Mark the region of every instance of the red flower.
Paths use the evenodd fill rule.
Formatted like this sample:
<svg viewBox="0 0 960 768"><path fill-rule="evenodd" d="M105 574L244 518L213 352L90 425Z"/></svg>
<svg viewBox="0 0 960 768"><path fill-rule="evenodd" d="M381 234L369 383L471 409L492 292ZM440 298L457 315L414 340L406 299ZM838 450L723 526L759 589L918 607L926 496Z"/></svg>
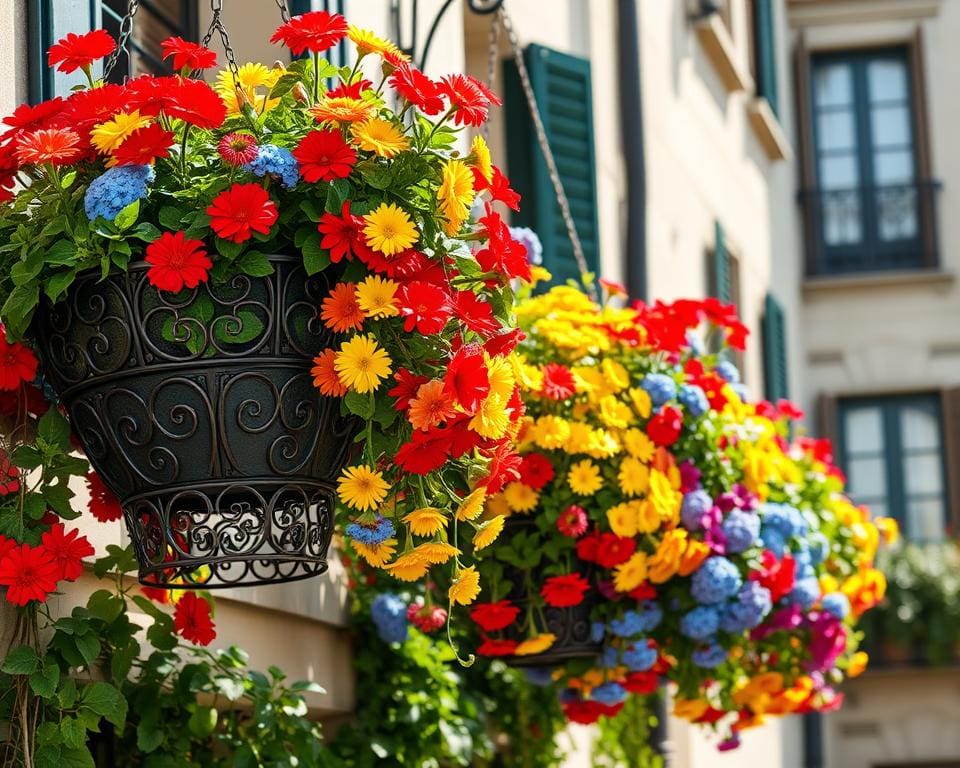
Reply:
<svg viewBox="0 0 960 768"><path fill-rule="evenodd" d="M497 639L484 637L483 641L476 651L479 655L487 657L496 657L513 655L518 645L517 641L505 639Z"/></svg>
<svg viewBox="0 0 960 768"><path fill-rule="evenodd" d="M120 503L96 472L91 472L86 475L86 482L90 497L87 510L100 522L108 522L119 520L123 514Z"/></svg>
<svg viewBox="0 0 960 768"><path fill-rule="evenodd" d="M0 562L9 554L18 547L18 542L11 538L0 535Z"/></svg>
<svg viewBox="0 0 960 768"><path fill-rule="evenodd" d="M159 123L152 123L147 126L139 129L132 134L113 152L112 157L117 165L143 165L153 163L156 159L167 157L175 139L173 132L165 130Z"/></svg>
<svg viewBox="0 0 960 768"><path fill-rule="evenodd" d="M288 47L296 57L308 50L312 53L319 53L325 51L338 43L347 35L348 27L346 20L340 14L331 14L325 11L312 11L294 17L289 21L279 26L269 41L273 43L281 42Z"/></svg>
<svg viewBox="0 0 960 768"><path fill-rule="evenodd" d="M406 100L426 115L438 115L444 108L444 104L438 84L409 63L405 62L399 64L389 78L389 84Z"/></svg>
<svg viewBox="0 0 960 768"><path fill-rule="evenodd" d="M654 415L647 424L647 434L654 443L659 446L671 446L678 440L682 430L683 423L682 412L675 407L669 406L663 408L660 412Z"/></svg>
<svg viewBox="0 0 960 768"><path fill-rule="evenodd" d="M175 76L167 78L153 78L155 82L154 87L158 94L161 108L168 117L181 120L205 130L212 130L223 124L226 116L226 106L221 97L205 81Z"/></svg>
<svg viewBox="0 0 960 768"><path fill-rule="evenodd" d="M219 237L239 244L251 238L253 232L268 234L278 215L276 206L262 187L254 183L234 185L217 196L206 210L211 219L210 226Z"/></svg>
<svg viewBox="0 0 960 768"><path fill-rule="evenodd" d="M411 400L416 396L420 386L430 379L426 376L413 374L405 368L399 368L394 375L396 386L387 392L388 395L397 399L395 406L396 410L406 410L409 406Z"/></svg>
<svg viewBox="0 0 960 768"><path fill-rule="evenodd" d="M49 163L56 166L67 165L77 161L81 153L81 149L78 145L80 141L79 136L71 130L57 128L40 130L20 136L18 140L17 156L21 163L38 164Z"/></svg>
<svg viewBox="0 0 960 768"><path fill-rule="evenodd" d="M650 583L645 581L637 587L626 594L631 598L640 601L647 600L651 600L657 597L656 589Z"/></svg>
<svg viewBox="0 0 960 768"><path fill-rule="evenodd" d="M310 131L293 151L293 155L300 164L301 175L307 182L330 181L349 176L357 158L356 151L345 142L340 130L331 129Z"/></svg>
<svg viewBox="0 0 960 768"><path fill-rule="evenodd" d="M216 66L217 60L216 53L205 46L189 41L177 36L167 38L161 42L162 57L166 59L172 57L172 65L174 70L195 70L211 68Z"/></svg>
<svg viewBox="0 0 960 768"><path fill-rule="evenodd" d="M32 351L18 342L8 343L4 334L0 331L0 390L13 390L18 388L22 382L30 382L35 379L38 363L37 359Z"/></svg>
<svg viewBox="0 0 960 768"><path fill-rule="evenodd" d="M577 538L586 532L588 525L588 521L586 513L584 509L578 505L572 504L562 511L557 520L556 524L559 532L565 536L572 538Z"/></svg>
<svg viewBox="0 0 960 768"><path fill-rule="evenodd" d="M507 483L520 479L519 470L522 460L520 456L513 449L510 441L506 440L498 444L491 454L487 477L479 481L478 485L485 485L488 494L494 494L500 492Z"/></svg>
<svg viewBox="0 0 960 768"><path fill-rule="evenodd" d="M442 429L434 428L426 431L414 430L411 441L401 446L395 457L395 461L400 468L409 473L423 475L428 474L444 465L450 459L450 439L449 432Z"/></svg>
<svg viewBox="0 0 960 768"><path fill-rule="evenodd" d="M576 384L573 374L566 366L556 363L551 363L543 367L543 382L541 391L546 397L556 400L564 400L576 394Z"/></svg>
<svg viewBox="0 0 960 768"><path fill-rule="evenodd" d="M224 136L218 144L218 151L222 159L231 166L240 166L252 162L258 156L258 148L252 135L244 133L233 132Z"/></svg>
<svg viewBox="0 0 960 768"><path fill-rule="evenodd" d="M130 87L135 80L125 88L114 84L107 84L97 88L81 90L71 94L65 101L62 114L62 120L73 127L79 132L112 118L115 114L128 108L135 109L141 105L130 104Z"/></svg>
<svg viewBox="0 0 960 768"><path fill-rule="evenodd" d="M344 258L350 259L363 256L370 252L363 230L366 224L363 218L350 213L350 201L345 201L342 206L340 217L331 213L325 213L321 216L318 226L318 230L323 236L320 243L321 248L329 251L331 262L338 263Z"/></svg>
<svg viewBox="0 0 960 768"><path fill-rule="evenodd" d="M174 612L174 624L176 632L188 641L200 645L207 645L216 638L215 626L211 618L211 611L209 602L192 592L186 592L177 603Z"/></svg>
<svg viewBox="0 0 960 768"><path fill-rule="evenodd" d="M170 601L170 591L166 589L140 585L141 592L149 599L160 604L168 604Z"/></svg>
<svg viewBox="0 0 960 768"><path fill-rule="evenodd" d="M594 724L603 716L612 716L618 713L623 706L622 702L613 706L590 700L574 700L563 702L562 706L565 716L572 722L587 725Z"/></svg>
<svg viewBox="0 0 960 768"><path fill-rule="evenodd" d="M441 288L427 282L415 281L401 285L397 296L400 307L400 313L404 318L404 330L410 334L415 328L418 333L423 335L440 334L451 314L448 296Z"/></svg>
<svg viewBox="0 0 960 768"><path fill-rule="evenodd" d="M174 233L165 232L156 240L146 247L145 261L152 265L148 272L148 281L158 289L176 293L186 287L191 289L208 280L208 270L213 266L203 247L203 241L196 239L185 239L183 231Z"/></svg>
<svg viewBox="0 0 960 768"><path fill-rule="evenodd" d="M489 183L476 167L472 168L475 180L475 188L478 192L486 190L490 192L492 200L502 202L514 211L519 211L520 195L511 188L509 180L497 166L493 166L493 174Z"/></svg>
<svg viewBox="0 0 960 768"><path fill-rule="evenodd" d="M5 451L0 451L0 497L6 496L11 493L15 493L20 490L19 469L11 463L9 456Z"/></svg>
<svg viewBox="0 0 960 768"><path fill-rule="evenodd" d="M48 66L58 65L56 70L68 74L79 69L88 69L93 61L105 57L114 51L116 47L115 40L104 30L98 29L81 35L74 33L69 33L50 48L48 52Z"/></svg>
<svg viewBox="0 0 960 768"><path fill-rule="evenodd" d="M0 561L0 586L6 586L6 601L23 607L31 601L43 602L49 593L56 589L60 568L49 552L41 546L33 547L25 543L8 551Z"/></svg>
<svg viewBox="0 0 960 768"><path fill-rule="evenodd" d="M44 101L36 105L22 104L17 107L12 114L3 120L4 124L11 126L10 130L3 134L3 138L22 132L32 131L48 127L48 123L62 111L64 104L62 97L56 97L50 100Z"/></svg>
<svg viewBox="0 0 960 768"><path fill-rule="evenodd" d="M572 607L578 605L583 601L584 595L589 588L589 582L579 574L573 573L569 574L549 577L541 588L540 593L547 604L553 607Z"/></svg>
<svg viewBox="0 0 960 768"><path fill-rule="evenodd" d="M555 473L552 462L543 454L534 452L523 456L519 471L521 481L538 492L555 477Z"/></svg>
<svg viewBox="0 0 960 768"><path fill-rule="evenodd" d="M513 351L517 344L526 338L525 333L519 329L515 328L490 339L484 343L484 350L491 356L506 355Z"/></svg>
<svg viewBox="0 0 960 768"><path fill-rule="evenodd" d="M438 606L428 607L419 602L414 602L409 605L407 611L407 619L421 631L429 634L438 630L446 623L448 614L444 608Z"/></svg>
<svg viewBox="0 0 960 768"><path fill-rule="evenodd" d="M486 632L501 630L512 624L519 614L520 609L508 600L501 600L496 602L476 604L470 611L470 617L480 628Z"/></svg>
<svg viewBox="0 0 960 768"><path fill-rule="evenodd" d="M606 532L600 535L596 552L595 561L604 568L611 569L625 562L634 554L636 547L635 539L627 537L620 537L612 533ZM578 541L578 556L579 554L579 545Z"/></svg>
<svg viewBox="0 0 960 768"><path fill-rule="evenodd" d="M468 344L460 347L454 354L449 364L444 378L445 388L465 410L472 415L490 390L488 371L485 363L482 349L477 344Z"/></svg>
<svg viewBox="0 0 960 768"><path fill-rule="evenodd" d="M484 301L471 291L458 291L455 297L453 308L455 316L469 329L481 336L487 338L496 333L501 327L499 322L494 316L492 307L488 302Z"/></svg>
<svg viewBox="0 0 960 768"><path fill-rule="evenodd" d="M762 557L762 569L749 572L749 580L758 582L770 591L772 603L775 603L790 592L794 587L796 564L794 558L788 554L779 560L771 550L764 550Z"/></svg>
<svg viewBox="0 0 960 768"><path fill-rule="evenodd" d="M360 99L363 92L372 88L373 84L370 80L364 78L360 78L349 84L341 82L337 87L327 91L326 98L347 98Z"/></svg>
<svg viewBox="0 0 960 768"><path fill-rule="evenodd" d="M83 558L92 557L96 552L85 536L79 536L79 532L76 528L66 533L64 523L56 523L40 537L43 546L56 563L59 570L58 579L74 581L83 573Z"/></svg>
<svg viewBox="0 0 960 768"><path fill-rule="evenodd" d="M501 273L509 278L519 278L528 281L532 278L526 247L511 236L507 225L488 203L485 215L478 220L486 228L488 239L487 247L477 251L475 255L477 261L484 271Z"/></svg>
<svg viewBox="0 0 960 768"><path fill-rule="evenodd" d="M491 104L500 106L501 100L479 80L469 75L456 74L444 77L439 85L439 89L449 100L453 114L454 123L459 126L465 125L478 126L487 120L488 109Z"/></svg>
<svg viewBox="0 0 960 768"><path fill-rule="evenodd" d="M655 671L650 670L646 671L629 673L626 678L621 684L628 692L640 695L647 695L655 693L658 689L659 685L659 674Z"/></svg>

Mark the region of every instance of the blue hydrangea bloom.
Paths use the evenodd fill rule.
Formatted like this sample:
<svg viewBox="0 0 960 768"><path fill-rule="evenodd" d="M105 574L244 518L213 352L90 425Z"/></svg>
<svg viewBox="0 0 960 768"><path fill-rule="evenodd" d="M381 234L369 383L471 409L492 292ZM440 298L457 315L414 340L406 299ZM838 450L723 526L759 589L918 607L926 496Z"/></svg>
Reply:
<svg viewBox="0 0 960 768"><path fill-rule="evenodd" d="M356 522L352 522L346 526L345 535L354 541L370 546L379 544L394 536L395 530L393 521L377 514L375 525L371 527Z"/></svg>
<svg viewBox="0 0 960 768"><path fill-rule="evenodd" d="M810 609L820 596L820 587L818 581L815 577L806 577L796 581L793 588L788 597L790 602L798 604L805 610Z"/></svg>
<svg viewBox="0 0 960 768"><path fill-rule="evenodd" d="M680 625L680 630L683 635L692 639L701 640L714 635L719 627L720 617L720 610L713 606L697 606L682 617Z"/></svg>
<svg viewBox="0 0 960 768"><path fill-rule="evenodd" d="M819 532L813 532L808 538L808 543L811 560L811 564L815 566L823 562L829 551L830 545L825 535Z"/></svg>
<svg viewBox="0 0 960 768"><path fill-rule="evenodd" d="M760 519L757 514L739 509L733 509L723 521L721 527L726 540L726 552L735 554L742 552L755 544L759 538L760 528Z"/></svg>
<svg viewBox="0 0 960 768"><path fill-rule="evenodd" d="M822 606L825 611L842 620L846 617L850 610L850 605L849 600L846 595L840 592L834 592L827 595L822 598Z"/></svg>
<svg viewBox="0 0 960 768"><path fill-rule="evenodd" d="M608 706L612 706L621 703L626 697L626 689L618 683L614 682L607 682L596 687L591 691L590 698L595 701Z"/></svg>
<svg viewBox="0 0 960 768"><path fill-rule="evenodd" d="M707 559L693 575L691 586L691 594L698 603L710 605L718 603L736 594L742 583L742 578L735 564L725 557L715 556Z"/></svg>
<svg viewBox="0 0 960 768"><path fill-rule="evenodd" d="M598 643L602 641L605 635L605 627L603 623L599 622L593 622L591 625L590 640L594 643Z"/></svg>
<svg viewBox="0 0 960 768"><path fill-rule="evenodd" d="M510 227L509 230L512 238L525 246L528 260L531 264L542 264L543 248L541 241L537 233L527 227Z"/></svg>
<svg viewBox="0 0 960 768"><path fill-rule="evenodd" d="M796 508L786 504L768 502L761 506L760 511L763 527L777 530L785 539L802 536L808 532L809 525L802 513Z"/></svg>
<svg viewBox="0 0 960 768"><path fill-rule="evenodd" d="M681 510L681 520L684 527L691 531L698 530L701 526L701 518L713 505L713 499L703 488L686 493L683 499Z"/></svg>
<svg viewBox="0 0 960 768"><path fill-rule="evenodd" d="M278 177L285 188L295 187L299 179L299 165L289 149L269 144L259 145L257 157L249 163L243 166L244 170L250 172L259 177L270 175Z"/></svg>
<svg viewBox="0 0 960 768"><path fill-rule="evenodd" d="M641 386L649 394L654 407L660 407L677 396L677 385L673 378L668 375L660 373L650 373L645 376L641 382Z"/></svg>
<svg viewBox="0 0 960 768"><path fill-rule="evenodd" d="M629 649L624 651L622 655L622 663L627 666L629 670L635 672L646 671L653 667L657 660L658 654L656 649L648 647L645 643L640 643Z"/></svg>
<svg viewBox="0 0 960 768"><path fill-rule="evenodd" d="M152 165L125 165L111 168L92 181L85 192L84 207L89 220L93 221L99 216L112 222L124 208L147 195L147 185L156 178Z"/></svg>
<svg viewBox="0 0 960 768"><path fill-rule="evenodd" d="M696 385L686 384L681 384L678 399L691 415L696 418L701 416L709 410L709 402L702 388Z"/></svg>
<svg viewBox="0 0 960 768"><path fill-rule="evenodd" d="M722 663L727 659L728 651L716 643L713 643L708 646L699 648L694 651L692 655L693 662L698 666L702 668L710 669L714 668Z"/></svg>
<svg viewBox="0 0 960 768"><path fill-rule="evenodd" d="M753 581L746 583L738 594L736 599L726 605L720 619L720 628L727 632L738 633L755 628L772 609L771 595L768 589Z"/></svg>
<svg viewBox="0 0 960 768"><path fill-rule="evenodd" d="M715 370L718 375L727 382L731 384L739 384L741 380L740 373L736 366L730 361L723 360L717 364Z"/></svg>
<svg viewBox="0 0 960 768"><path fill-rule="evenodd" d="M774 529L761 528L761 541L764 548L773 552L778 559L782 558L786 551L786 540L780 532Z"/></svg>
<svg viewBox="0 0 960 768"><path fill-rule="evenodd" d="M378 634L383 641L388 643L403 642L407 639L408 627L406 616L406 603L396 595L389 593L380 593L372 602L370 610Z"/></svg>
<svg viewBox="0 0 960 768"><path fill-rule="evenodd" d="M528 667L524 668L524 673L528 681L532 684L539 687L545 687L551 685L553 681L553 668L545 666L540 666L536 667Z"/></svg>
<svg viewBox="0 0 960 768"><path fill-rule="evenodd" d="M627 610L620 619L612 620L609 625L610 631L616 636L629 638L654 629L662 619L662 611L657 603L650 601L644 601L638 605L638 610Z"/></svg>

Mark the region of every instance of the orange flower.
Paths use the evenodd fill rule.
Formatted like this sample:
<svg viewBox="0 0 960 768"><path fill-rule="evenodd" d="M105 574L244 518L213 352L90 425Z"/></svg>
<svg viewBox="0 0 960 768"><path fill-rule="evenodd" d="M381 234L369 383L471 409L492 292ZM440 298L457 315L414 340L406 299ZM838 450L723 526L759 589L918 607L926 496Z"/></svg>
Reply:
<svg viewBox="0 0 960 768"><path fill-rule="evenodd" d="M309 111L319 123L327 122L334 123L349 123L365 121L370 117L374 109L374 104L363 100L349 97L325 98Z"/></svg>
<svg viewBox="0 0 960 768"><path fill-rule="evenodd" d="M314 358L314 367L310 370L314 378L314 385L320 390L321 394L334 397L341 397L346 394L347 390L340 380L335 369L336 352L332 349L326 349L318 356Z"/></svg>
<svg viewBox="0 0 960 768"><path fill-rule="evenodd" d="M71 130L63 129L47 129L34 132L21 137L17 150L17 156L21 163L38 164L49 162L54 165L64 165L76 160L80 154L79 141L79 136Z"/></svg>
<svg viewBox="0 0 960 768"><path fill-rule="evenodd" d="M327 327L338 333L342 333L350 330L362 328L364 316L357 301L354 283L338 283L322 303L321 317Z"/></svg>
<svg viewBox="0 0 960 768"><path fill-rule="evenodd" d="M849 599L854 617L858 617L863 613L878 604L884 597L887 585L885 576L881 571L871 568L866 568L848 578L841 587L842 591Z"/></svg>
<svg viewBox="0 0 960 768"><path fill-rule="evenodd" d="M436 426L450 418L456 413L453 399L445 390L443 381L435 379L422 384L418 389L416 396L411 400L408 415L410 421L414 428L426 431L432 426Z"/></svg>

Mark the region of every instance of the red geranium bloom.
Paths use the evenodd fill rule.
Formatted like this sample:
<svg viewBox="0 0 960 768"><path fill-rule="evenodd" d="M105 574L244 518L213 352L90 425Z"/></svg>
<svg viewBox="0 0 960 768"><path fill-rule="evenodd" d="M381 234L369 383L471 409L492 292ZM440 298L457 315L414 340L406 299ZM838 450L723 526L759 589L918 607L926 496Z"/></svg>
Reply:
<svg viewBox="0 0 960 768"><path fill-rule="evenodd" d="M491 356L506 355L513 351L516 346L526 338L526 334L520 329L514 328L502 334L500 334L486 341L483 346L485 351Z"/></svg>
<svg viewBox="0 0 960 768"><path fill-rule="evenodd" d="M595 561L604 568L611 569L625 562L634 554L636 547L636 542L634 538L626 537L620 537L612 533L606 532L600 535L596 552ZM579 554L579 545L578 541L578 556Z"/></svg>
<svg viewBox="0 0 960 768"><path fill-rule="evenodd" d="M507 226L498 213L488 204L486 208L486 215L478 220L486 228L488 239L487 246L477 251L475 255L477 261L484 271L501 273L509 278L519 278L528 281L532 278L526 247L512 237Z"/></svg>
<svg viewBox="0 0 960 768"><path fill-rule="evenodd" d="M174 233L165 232L156 240L146 247L145 261L152 265L148 272L148 280L156 289L177 293L185 287L194 288L201 282L206 282L208 278L208 270L213 266L203 247L203 241L196 239L185 239L183 231Z"/></svg>
<svg viewBox="0 0 960 768"><path fill-rule="evenodd" d="M148 599L161 604L168 604L170 601L170 590L142 585L140 587L141 591Z"/></svg>
<svg viewBox="0 0 960 768"><path fill-rule="evenodd" d="M438 84L415 67L407 62L402 62L396 68L389 78L389 84L405 99L426 115L438 115L444 108L444 103Z"/></svg>
<svg viewBox="0 0 960 768"><path fill-rule="evenodd" d="M255 139L251 134L233 132L224 136L218 144L218 151L222 159L231 166L240 166L252 162L258 156L258 149Z"/></svg>
<svg viewBox="0 0 960 768"><path fill-rule="evenodd" d="M18 543L13 539L0 535L0 562L11 552L18 547Z"/></svg>
<svg viewBox="0 0 960 768"><path fill-rule="evenodd" d="M388 395L397 399L395 406L396 410L406 410L409 406L411 400L415 397L420 386L430 379L426 376L413 374L405 368L398 368L394 375L396 386L387 392Z"/></svg>
<svg viewBox="0 0 960 768"><path fill-rule="evenodd" d="M522 458L515 452L508 439L500 442L491 454L487 477L480 481L477 485L485 485L488 494L494 494L500 492L506 484L520 478L519 470Z"/></svg>
<svg viewBox="0 0 960 768"><path fill-rule="evenodd" d="M19 168L19 162L16 156L16 145L15 141L10 141L5 144L0 146L0 202L5 202L14 198L11 190L15 187L16 183L15 176Z"/></svg>
<svg viewBox="0 0 960 768"><path fill-rule="evenodd" d="M210 226L218 237L237 243L244 242L250 238L253 232L268 234L278 215L276 206L262 186L254 183L234 185L217 196L206 210L211 219Z"/></svg>
<svg viewBox="0 0 960 768"><path fill-rule="evenodd" d="M112 157L117 165L144 165L153 163L156 159L167 157L175 139L174 133L166 130L158 123L153 123L137 130L132 134L113 152Z"/></svg>
<svg viewBox="0 0 960 768"><path fill-rule="evenodd" d="M226 115L226 104L211 86L202 80L174 76L166 78L153 78L155 88L159 96L161 108L168 117L181 120L205 130L211 130L219 127L224 122Z"/></svg>
<svg viewBox="0 0 960 768"><path fill-rule="evenodd" d="M6 586L6 601L23 607L31 601L43 602L49 593L55 590L59 576L60 568L49 552L42 546L32 547L25 543L8 551L0 561L0 586Z"/></svg>
<svg viewBox="0 0 960 768"><path fill-rule="evenodd" d="M330 181L349 176L357 158L356 151L344 140L340 130L331 129L310 131L300 142L292 154L300 164L301 175L307 182Z"/></svg>
<svg viewBox="0 0 960 768"><path fill-rule="evenodd" d="M318 230L323 236L319 247L330 252L331 262L338 263L344 258L351 259L356 256L366 255L370 250L366 243L366 239L363 230L366 224L363 218L350 213L350 201L345 201L342 206L340 217L331 213L325 213L321 216L318 226Z"/></svg>
<svg viewBox="0 0 960 768"><path fill-rule="evenodd" d="M326 97L331 99L334 98L347 98L360 99L363 92L372 88L373 84L370 80L364 78L360 78L348 84L342 82L336 87L326 92Z"/></svg>
<svg viewBox="0 0 960 768"><path fill-rule="evenodd" d="M454 299L453 309L456 316L466 327L481 336L487 338L498 331L501 326L494 316L492 306L487 302L481 299L473 291L458 291Z"/></svg>
<svg viewBox="0 0 960 768"><path fill-rule="evenodd" d="M396 455L395 460L398 466L405 471L413 474L424 475L434 471L445 464L450 459L450 436L447 430L433 428L427 431L419 430L414 430L411 441L401 446Z"/></svg>
<svg viewBox="0 0 960 768"><path fill-rule="evenodd" d="M215 626L211 618L211 611L209 602L192 592L186 592L177 603L174 612L174 621L175 631L188 641L200 645L207 645L216 638Z"/></svg>
<svg viewBox="0 0 960 768"><path fill-rule="evenodd" d="M454 354L449 364L444 378L445 388L468 413L473 414L490 390L488 371L485 363L482 349L477 344L469 344L460 347Z"/></svg>
<svg viewBox="0 0 960 768"><path fill-rule="evenodd" d="M273 43L281 42L288 47L296 57L308 50L312 53L324 52L339 42L347 35L348 25L343 16L322 11L312 11L294 17L289 21L279 26L269 41Z"/></svg>
<svg viewBox="0 0 960 768"><path fill-rule="evenodd" d="M90 471L85 478L90 497L87 510L100 522L108 522L118 520L122 517L122 509L119 501L105 484L99 474Z"/></svg>
<svg viewBox="0 0 960 768"><path fill-rule="evenodd" d="M404 318L404 330L410 334L415 329L421 335L440 334L451 314L451 310L447 294L437 286L426 282L416 281L402 284L398 292L397 297L399 301L400 313Z"/></svg>
<svg viewBox="0 0 960 768"><path fill-rule="evenodd" d="M2 136L6 137L16 133L36 130L48 127L49 122L62 111L64 103L62 97L56 97L50 100L44 101L36 105L22 104L17 107L12 114L4 119L3 123L12 127Z"/></svg>
<svg viewBox="0 0 960 768"><path fill-rule="evenodd" d="M779 560L771 550L764 550L762 557L762 569L749 572L749 580L758 582L770 591L772 603L775 603L790 592L794 587L796 564L794 558L788 554Z"/></svg>
<svg viewBox="0 0 960 768"><path fill-rule="evenodd" d="M543 367L543 382L541 391L546 396L555 400L564 400L576 394L576 384L573 374L566 366L556 363L551 363Z"/></svg>
<svg viewBox="0 0 960 768"><path fill-rule="evenodd" d="M621 710L624 704L606 705L594 700L576 700L563 702L562 706L565 715L570 722L586 725L594 724L603 716L612 716Z"/></svg>
<svg viewBox="0 0 960 768"><path fill-rule="evenodd" d="M513 655L518 645L517 641L505 639L499 639L484 637L483 641L476 651L479 655L487 657L496 657Z"/></svg>
<svg viewBox="0 0 960 768"><path fill-rule="evenodd" d="M440 92L448 97L453 113L454 123L459 126L465 125L478 126L487 120L488 109L491 104L500 106L501 100L479 80L469 75L456 74L444 77L439 85Z"/></svg>
<svg viewBox="0 0 960 768"><path fill-rule="evenodd" d="M659 446L669 446L674 444L680 436L683 424L682 412L675 407L669 406L663 408L660 412L654 415L647 424L647 434L654 443Z"/></svg>
<svg viewBox="0 0 960 768"><path fill-rule="evenodd" d="M565 536L572 538L576 538L582 535L586 532L588 525L588 519L585 510L578 505L572 504L562 511L556 523L559 532Z"/></svg>
<svg viewBox="0 0 960 768"><path fill-rule="evenodd" d="M554 478L555 474L552 462L543 454L534 452L523 456L520 468L520 478L522 482L537 491L541 489Z"/></svg>
<svg viewBox="0 0 960 768"><path fill-rule="evenodd" d="M63 106L62 120L79 131L110 119L117 113L128 108L135 109L140 105L129 105L130 97L129 89L132 83L125 87L114 84L106 84L97 88L76 91L67 98Z"/></svg>
<svg viewBox="0 0 960 768"><path fill-rule="evenodd" d="M196 70L216 67L217 59L216 53L203 45L189 41L177 36L167 38L161 42L162 57L166 59L172 57L172 65L174 70Z"/></svg>
<svg viewBox="0 0 960 768"><path fill-rule="evenodd" d="M0 331L0 390L13 390L18 388L22 382L29 382L35 380L38 363L37 359L32 351L18 342L11 343L7 342L5 335Z"/></svg>
<svg viewBox="0 0 960 768"><path fill-rule="evenodd" d="M491 603L481 603L474 606L470 612L470 617L480 628L486 632L501 630L512 624L519 614L520 609L508 600L501 600Z"/></svg>
<svg viewBox="0 0 960 768"><path fill-rule="evenodd" d="M541 588L540 593L547 604L553 607L572 607L578 605L583 601L584 595L589 588L589 583L581 574L573 573L569 574L549 577Z"/></svg>
<svg viewBox="0 0 960 768"><path fill-rule="evenodd" d="M112 36L103 29L99 29L80 35L73 33L69 33L50 48L48 52L48 62L49 66L58 65L56 70L68 74L80 69L86 70L93 62L110 54L115 50L116 44Z"/></svg>
<svg viewBox="0 0 960 768"><path fill-rule="evenodd" d="M631 598L640 601L647 600L651 600L657 597L656 589L650 583L645 581L633 590L632 590L626 594Z"/></svg>
<svg viewBox="0 0 960 768"><path fill-rule="evenodd" d="M81 153L79 136L73 130L61 129L45 129L22 135L18 138L17 155L21 163L39 164L50 163L56 166L67 165L77 160Z"/></svg>
<svg viewBox="0 0 960 768"><path fill-rule="evenodd" d="M492 178L489 182L476 167L472 167L475 181L475 189L479 192L489 190L492 200L502 202L514 211L519 211L519 205L521 197L516 191L511 188L509 180L497 166L493 166Z"/></svg>
<svg viewBox="0 0 960 768"><path fill-rule="evenodd" d="M83 558L92 557L96 552L85 536L79 536L79 532L76 528L66 533L64 523L57 523L41 536L42 545L54 560L59 570L58 579L74 581L83 573Z"/></svg>
<svg viewBox="0 0 960 768"><path fill-rule="evenodd" d="M6 452L0 450L0 498L20 490L19 469L11 463L9 456Z"/></svg>

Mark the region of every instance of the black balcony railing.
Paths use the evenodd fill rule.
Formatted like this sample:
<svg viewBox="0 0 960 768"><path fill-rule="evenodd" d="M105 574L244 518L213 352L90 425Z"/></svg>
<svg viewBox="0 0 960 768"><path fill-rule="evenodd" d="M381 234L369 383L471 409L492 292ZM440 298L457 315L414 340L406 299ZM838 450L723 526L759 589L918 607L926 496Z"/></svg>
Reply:
<svg viewBox="0 0 960 768"><path fill-rule="evenodd" d="M936 208L936 194L941 184L932 180L920 180L907 183L846 188L801 190L800 197L806 218L807 274L815 275L892 270L932 268L938 264Z"/></svg>

